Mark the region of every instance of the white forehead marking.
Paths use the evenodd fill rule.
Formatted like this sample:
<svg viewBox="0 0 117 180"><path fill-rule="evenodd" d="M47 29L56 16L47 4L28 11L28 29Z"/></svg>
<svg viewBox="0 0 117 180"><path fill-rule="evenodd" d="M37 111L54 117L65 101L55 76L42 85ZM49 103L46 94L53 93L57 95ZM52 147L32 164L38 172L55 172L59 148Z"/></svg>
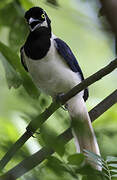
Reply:
<svg viewBox="0 0 117 180"><path fill-rule="evenodd" d="M38 22L40 20L36 19L35 19L31 17L29 20L29 26L32 22L36 22L37 21Z"/></svg>

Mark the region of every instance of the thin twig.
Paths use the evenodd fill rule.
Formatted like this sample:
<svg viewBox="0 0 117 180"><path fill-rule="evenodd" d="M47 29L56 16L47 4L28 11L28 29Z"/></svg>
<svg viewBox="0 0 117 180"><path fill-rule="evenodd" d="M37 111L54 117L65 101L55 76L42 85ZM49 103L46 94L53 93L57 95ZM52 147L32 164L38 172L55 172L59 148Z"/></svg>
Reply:
<svg viewBox="0 0 117 180"><path fill-rule="evenodd" d="M87 87L100 79L110 73L116 68L117 68L117 59L116 59L111 62L111 63L100 70L83 81L72 89L61 98L59 103L55 102L52 103L48 109L47 109L30 122L27 128L28 132L26 132L22 135L19 139L11 148L5 155L1 160L0 163L0 170L3 169L13 156L23 145L31 136L31 134L32 132L33 133L51 116L60 106L60 101L62 105L63 104L75 95ZM25 138L22 137L26 136L25 137Z"/></svg>
<svg viewBox="0 0 117 180"><path fill-rule="evenodd" d="M10 170L2 176L1 175L0 180L2 180L4 177L4 180L8 180L8 177L14 177L15 179L20 177L38 165L50 155L51 155L55 152L51 149L47 149L49 148L45 147L43 148L34 154L28 157L16 166ZM116 103L117 103L117 90L114 91L114 92L107 97L101 102L90 111L89 114L92 122L93 121L96 119L112 106ZM72 137L71 129L70 128L68 129L60 135L57 137L64 139L64 142L65 144L72 139L73 135Z"/></svg>

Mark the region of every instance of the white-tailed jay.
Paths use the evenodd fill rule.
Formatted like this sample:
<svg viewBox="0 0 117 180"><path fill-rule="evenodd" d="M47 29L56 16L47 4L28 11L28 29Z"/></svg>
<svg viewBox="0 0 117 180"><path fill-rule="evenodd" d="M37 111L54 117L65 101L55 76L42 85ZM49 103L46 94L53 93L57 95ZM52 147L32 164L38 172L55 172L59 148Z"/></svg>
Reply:
<svg viewBox="0 0 117 180"><path fill-rule="evenodd" d="M79 65L74 55L68 45L62 40L58 38L52 33L51 28L51 22L47 14L42 8L38 7L34 7L30 9L25 13L25 18L30 28L30 32L25 43L21 49L21 61L24 67L30 74L34 82L38 88L42 90L53 98L55 98L59 94L68 92L70 90L84 79L83 74ZM85 89L72 98L66 103L69 114L73 123L73 134L75 138L75 141L77 152L83 152L84 149L86 149L100 155L99 148L96 139L88 113L85 103L88 97L88 89ZM98 167L95 168L99 169Z"/></svg>

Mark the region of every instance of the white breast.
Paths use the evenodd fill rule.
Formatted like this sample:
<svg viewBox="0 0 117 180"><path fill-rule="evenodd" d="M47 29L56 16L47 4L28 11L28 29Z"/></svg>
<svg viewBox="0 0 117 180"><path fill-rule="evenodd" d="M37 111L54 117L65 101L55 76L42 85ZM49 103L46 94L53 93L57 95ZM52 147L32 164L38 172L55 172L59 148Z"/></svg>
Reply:
<svg viewBox="0 0 117 180"><path fill-rule="evenodd" d="M26 64L33 80L37 87L41 89L53 97L57 95L59 93L64 93L68 91L73 87L82 81L79 74L72 71L65 62L65 61L58 53L55 47L55 42L52 37L51 42L51 46L48 53L47 52L47 56L40 60L33 60L26 57L26 54L25 57Z"/></svg>

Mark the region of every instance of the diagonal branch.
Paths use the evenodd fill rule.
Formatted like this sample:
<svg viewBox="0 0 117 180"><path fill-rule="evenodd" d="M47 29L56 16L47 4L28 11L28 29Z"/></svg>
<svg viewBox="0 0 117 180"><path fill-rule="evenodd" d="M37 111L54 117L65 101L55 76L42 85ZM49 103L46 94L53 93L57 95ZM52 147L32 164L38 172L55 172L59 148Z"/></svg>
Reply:
<svg viewBox="0 0 117 180"><path fill-rule="evenodd" d="M114 92L107 97L101 102L90 111L89 114L92 122L100 116L105 112L111 107L115 104L117 103L117 88Z"/></svg>
<svg viewBox="0 0 117 180"><path fill-rule="evenodd" d="M10 170L2 176L1 175L0 180L5 179L3 180L8 180L8 178L13 177L15 179L20 177L38 165L48 157L48 156L53 154L54 152L53 150L46 147L43 147L43 148L34 154L28 157L16 166ZM100 103L92 109L89 113L92 122L93 121L96 119L106 111L112 106L116 103L117 103L117 90L114 91L114 92L107 97ZM59 134L58 138L63 138L65 143L65 144L73 138L71 137L73 137L70 129L68 129L60 135Z"/></svg>
<svg viewBox="0 0 117 180"><path fill-rule="evenodd" d="M60 101L57 105L55 101L55 105L54 103L53 108L51 109L49 109L50 112L48 113L51 113L52 110L52 113L53 113L52 109L53 109L54 109L56 105L56 110L60 107L60 104L65 104L67 101L78 93L80 92L87 87L99 80L105 76L110 73L116 68L117 68L117 59L114 60L109 63L111 64L109 64L94 74L90 76L80 83L73 88L67 93L59 99ZM35 132L36 129L40 127L41 124L39 123L42 122L43 121L44 123L44 118L42 121L40 120L41 121L37 120L40 118L36 118L36 119L31 121L28 126L27 129L31 131L31 132ZM46 112L45 110L44 115ZM47 120L46 118L45 120Z"/></svg>
<svg viewBox="0 0 117 180"><path fill-rule="evenodd" d="M79 84L73 88L67 93L62 97L61 101L64 105L66 101L67 101L81 91L92 84L99 80L110 73L115 69L117 68L117 59L116 59L112 61L106 66L95 73L87 78Z"/></svg>
<svg viewBox="0 0 117 180"><path fill-rule="evenodd" d="M27 130L19 139L11 148L5 155L1 160L0 163L0 169L3 169L10 160L19 149L20 148L21 148L28 139L32 136L31 132L34 133L54 112L59 108L60 108L60 104L65 104L66 100L67 101L75 95L90 85L94 83L103 77L110 73L116 68L117 68L117 59L115 59L109 64L97 72L86 79L76 86L71 90L63 96L62 97L60 100L60 102L54 102L50 105L51 106L44 111L44 112L39 115L34 119L30 122L27 128Z"/></svg>

